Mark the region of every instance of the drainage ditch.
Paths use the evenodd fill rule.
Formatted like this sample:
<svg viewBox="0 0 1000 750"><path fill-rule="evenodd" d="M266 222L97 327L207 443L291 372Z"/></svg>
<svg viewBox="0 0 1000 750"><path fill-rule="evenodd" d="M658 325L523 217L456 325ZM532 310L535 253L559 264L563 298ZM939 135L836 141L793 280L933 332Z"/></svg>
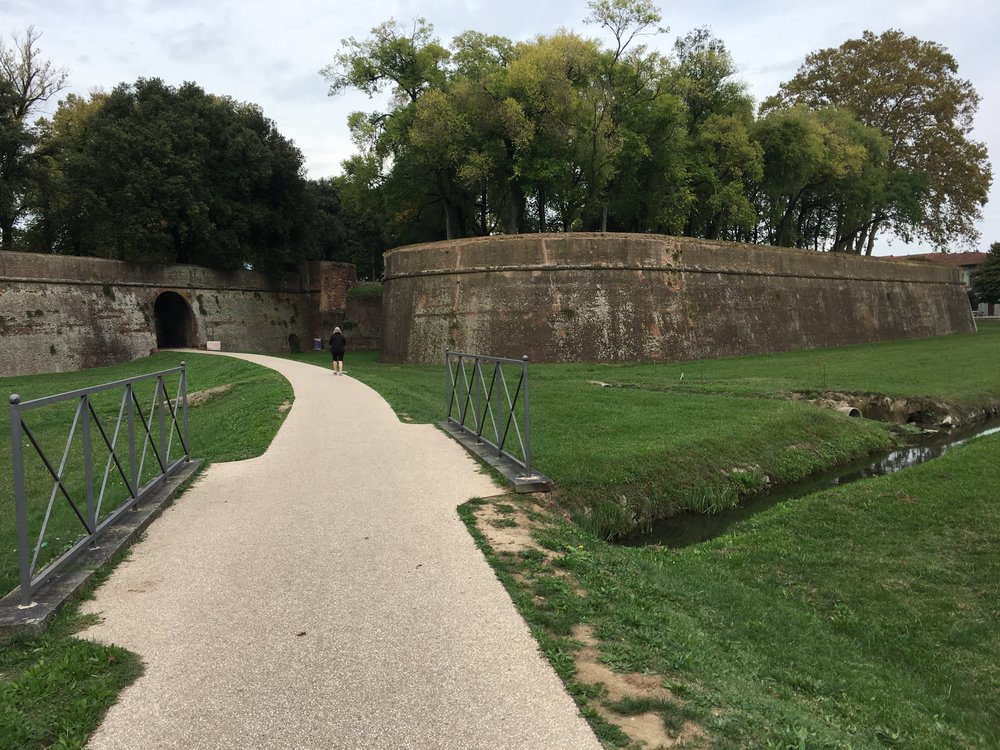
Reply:
<svg viewBox="0 0 1000 750"><path fill-rule="evenodd" d="M960 429L916 436L906 447L896 448L877 457L868 457L862 461L811 477L803 481L779 487L768 493L750 498L738 507L713 515L683 513L656 523L650 530L621 539L620 543L629 546L659 545L674 548L680 548L720 536L732 525L783 502L794 500L825 489L891 473L915 466L943 455L954 448L973 439L1000 432L1000 417L994 417L986 422Z"/></svg>

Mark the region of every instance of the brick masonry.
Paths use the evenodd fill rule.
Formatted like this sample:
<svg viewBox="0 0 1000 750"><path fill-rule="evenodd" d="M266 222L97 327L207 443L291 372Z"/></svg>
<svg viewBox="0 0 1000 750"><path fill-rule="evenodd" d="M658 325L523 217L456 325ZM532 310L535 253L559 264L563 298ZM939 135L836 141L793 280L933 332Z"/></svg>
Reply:
<svg viewBox="0 0 1000 750"><path fill-rule="evenodd" d="M326 339L333 327L354 316L349 289L356 284L355 269L350 263L310 262L297 273L274 279L246 270L227 272L194 266L135 264L95 258L0 252L0 375L8 376L73 370L130 360L158 349L158 316L170 315L171 321L160 320L160 335L180 340L175 344L204 349L208 340L221 340L223 350L278 353L311 348L313 338ZM379 332L368 327L367 341L377 341ZM174 299L174 307L162 307L163 300ZM365 321L373 317L365 310Z"/></svg>
<svg viewBox="0 0 1000 750"><path fill-rule="evenodd" d="M975 331L969 304L957 270L930 264L651 235L581 233L507 236L468 239L398 248L386 253L382 359L389 362L440 362L446 349L511 357L529 356L532 361L656 361L731 356Z"/></svg>

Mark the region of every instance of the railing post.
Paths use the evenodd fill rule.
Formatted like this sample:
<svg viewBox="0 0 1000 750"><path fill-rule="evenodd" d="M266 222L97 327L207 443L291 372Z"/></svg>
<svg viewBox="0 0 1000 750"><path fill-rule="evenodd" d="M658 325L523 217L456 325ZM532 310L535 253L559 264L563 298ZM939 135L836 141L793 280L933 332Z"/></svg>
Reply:
<svg viewBox="0 0 1000 750"><path fill-rule="evenodd" d="M20 397L16 394L11 394L9 398L10 408L11 442L15 503L16 527L18 554L20 589L20 607L25 608L32 606L31 574L28 544L28 528L23 458L23 439L21 425Z"/></svg>
<svg viewBox="0 0 1000 750"><path fill-rule="evenodd" d="M160 445L159 457L160 457L161 468L160 473L163 474L169 465L169 456L166 455L167 447L166 424L164 402L167 397L166 389L162 375L157 377L156 394L156 399L158 407L158 413Z"/></svg>
<svg viewBox="0 0 1000 750"><path fill-rule="evenodd" d="M183 447L186 461L190 461L191 453L189 438L188 407L186 373L186 362L181 360L180 387L180 397L182 402L183 416L183 429L184 443Z"/></svg>
<svg viewBox="0 0 1000 750"><path fill-rule="evenodd" d="M451 359L450 352L446 347L445 352L445 363L446 391L445 389L446 399L446 421L450 421L451 417L451 411L453 395L453 384L451 366Z"/></svg>
<svg viewBox="0 0 1000 750"><path fill-rule="evenodd" d="M531 455L530 414L529 404L528 369L529 356L525 355L522 358L523 397L524 401L523 408L524 430L524 445L526 472L527 476L532 476Z"/></svg>
<svg viewBox="0 0 1000 750"><path fill-rule="evenodd" d="M498 360L494 374L494 382L493 387L496 392L496 407L497 411L495 423L496 427L496 441L502 453L501 425L503 425L502 414L503 394L507 388L503 376L500 362Z"/></svg>
<svg viewBox="0 0 1000 750"><path fill-rule="evenodd" d="M130 493L134 499L138 494L138 473L137 456L135 436L135 405L133 388L130 382L126 386L128 436L129 446L129 461ZM138 507L138 503L133 507Z"/></svg>
<svg viewBox="0 0 1000 750"><path fill-rule="evenodd" d="M81 399L81 412L84 420L81 425L83 446L84 478L86 498L88 533L91 537L91 541L93 544L97 528L97 514L94 493L93 466L93 449L91 437L91 419L89 399L88 394L82 394Z"/></svg>
<svg viewBox="0 0 1000 750"><path fill-rule="evenodd" d="M484 390L483 392L482 360L477 355L474 359L473 376L473 385L476 393L475 397L472 401L476 424L477 442L482 442L482 432L485 425L485 421L483 417L483 404Z"/></svg>

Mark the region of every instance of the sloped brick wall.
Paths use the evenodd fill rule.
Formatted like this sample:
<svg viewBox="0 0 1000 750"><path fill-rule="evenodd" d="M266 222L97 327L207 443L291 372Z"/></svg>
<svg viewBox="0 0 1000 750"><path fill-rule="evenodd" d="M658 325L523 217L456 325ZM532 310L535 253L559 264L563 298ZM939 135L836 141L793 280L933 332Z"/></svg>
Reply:
<svg viewBox="0 0 1000 750"><path fill-rule="evenodd" d="M208 340L219 340L225 350L284 354L296 348L309 349L313 337L321 337L346 306L347 290L355 281L353 265L332 263L310 263L299 272L276 279L246 270L227 272L195 266L134 264L94 258L0 252L0 375L17 375L74 370L146 356L157 348L156 300L167 291L180 297L189 316L184 324L190 346L204 348Z"/></svg>
<svg viewBox="0 0 1000 750"><path fill-rule="evenodd" d="M386 253L382 359L391 362L441 362L444 348L507 357L529 356L534 361L646 361L695 359L949 334L975 330L970 309L957 270L929 264L651 235L605 234L535 234L459 240L400 248Z"/></svg>

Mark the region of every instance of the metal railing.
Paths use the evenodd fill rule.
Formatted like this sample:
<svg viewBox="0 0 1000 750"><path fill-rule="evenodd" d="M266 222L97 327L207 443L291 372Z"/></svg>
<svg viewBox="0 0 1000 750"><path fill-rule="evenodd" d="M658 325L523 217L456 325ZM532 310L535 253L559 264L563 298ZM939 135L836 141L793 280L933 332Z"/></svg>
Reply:
<svg viewBox="0 0 1000 750"><path fill-rule="evenodd" d="M67 566L86 549L94 547L100 534L143 500L190 458L188 427L186 368L183 361L179 367L24 402L16 393L10 396L10 422L21 607L32 606L33 596L46 581ZM28 414L45 407L76 401L74 414L58 467L43 446L45 439L28 425ZM60 496L73 514L60 516L61 532L74 536L67 549L51 561L41 559L49 541L46 535ZM26 448L34 449L27 458L38 457L41 467L33 463L32 488L53 482L43 514L34 493L29 493L26 478ZM114 393L95 401L95 395L122 389L113 430L109 430L97 410L115 404ZM99 488L95 476L95 448L108 451ZM144 391L156 380L148 410L144 410L138 391ZM166 379L177 375L177 390L173 399L168 395ZM36 523L39 531L33 545L29 546L31 520ZM126 497L106 498L116 488ZM173 457L175 434L180 454ZM44 567L36 572L41 560Z"/></svg>
<svg viewBox="0 0 1000 750"><path fill-rule="evenodd" d="M463 353L446 350L447 392L447 422L476 440L496 451L497 457L505 457L514 462L527 477L533 474L531 453L530 410L528 383L528 356L518 360Z"/></svg>

